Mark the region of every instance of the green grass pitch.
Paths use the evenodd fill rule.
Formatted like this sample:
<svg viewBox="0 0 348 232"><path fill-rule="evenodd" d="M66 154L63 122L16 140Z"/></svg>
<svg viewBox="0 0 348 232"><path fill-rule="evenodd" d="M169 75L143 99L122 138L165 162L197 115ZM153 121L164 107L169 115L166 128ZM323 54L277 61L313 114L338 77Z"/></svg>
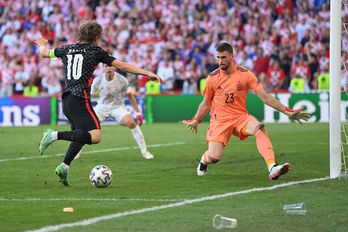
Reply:
<svg viewBox="0 0 348 232"><path fill-rule="evenodd" d="M212 218L217 214L238 219L238 227L232 231L348 231L348 179L329 179L308 183L295 184L278 188L234 194L233 193L259 188L266 188L282 184L325 177L329 176L329 124L268 124L266 127L274 147L277 163L291 162L291 171L277 181L270 182L265 162L258 152L253 136L243 142L233 137L225 149L220 162L209 166L207 176L199 177L195 174L198 160L206 149L205 136L208 124L201 124L197 135L191 134L184 125L177 123L159 123L141 126L150 150L156 158L152 160L143 159L129 130L120 126L102 126L102 142L96 145L86 146L80 160L73 161L70 170L71 187L64 187L53 173L57 165L62 161L69 142L57 141L47 151L44 157L39 156L38 145L45 127L0 128L0 231L23 231L40 229L49 226L73 223L71 227L61 228L60 231L213 231ZM97 189L90 184L88 176L92 168L100 163L109 166L113 172L113 181L110 186L104 189ZM283 204L303 202L307 205L307 216L287 215L283 213ZM100 217L106 218L106 214L116 217L87 225L81 225L83 220ZM64 207L74 207L74 213L63 213ZM69 126L57 126L52 129L69 130ZM156 206L164 206L150 211L135 211L150 208ZM216 196L230 192L230 196L217 198ZM231 231L225 228L221 231Z"/></svg>

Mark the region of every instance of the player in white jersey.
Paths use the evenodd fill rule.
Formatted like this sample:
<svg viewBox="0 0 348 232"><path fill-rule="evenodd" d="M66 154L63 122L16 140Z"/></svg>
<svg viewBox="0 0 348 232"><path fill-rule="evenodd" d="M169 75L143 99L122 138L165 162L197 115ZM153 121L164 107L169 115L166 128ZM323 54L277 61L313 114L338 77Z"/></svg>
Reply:
<svg viewBox="0 0 348 232"><path fill-rule="evenodd" d="M100 121L103 121L110 117L115 119L118 123L129 128L140 149L142 156L146 159L150 159L155 158L147 149L143 133L138 125L134 120L132 116L125 106L124 101L124 96L127 95L131 104L136 112L137 120L140 126L143 122L143 118L135 98L129 90L128 85L129 85L127 80L124 76L120 74L115 72L117 70L112 66L104 65L104 71L103 75L96 77L93 82L91 89L91 95L96 96L99 90L99 98L96 106L94 109ZM77 160L80 156L81 150L75 158Z"/></svg>

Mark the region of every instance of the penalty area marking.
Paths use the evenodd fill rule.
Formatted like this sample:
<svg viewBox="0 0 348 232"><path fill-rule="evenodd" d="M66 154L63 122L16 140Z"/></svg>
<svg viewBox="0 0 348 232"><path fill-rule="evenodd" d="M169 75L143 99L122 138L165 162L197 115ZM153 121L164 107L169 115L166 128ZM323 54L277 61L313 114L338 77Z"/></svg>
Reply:
<svg viewBox="0 0 348 232"><path fill-rule="evenodd" d="M178 207L206 201L214 200L228 197L233 196L268 190L273 190L279 188L286 187L299 184L308 183L326 180L330 179L329 177L320 178L298 181L290 182L272 186L255 188L245 190L214 195L198 198L173 203L135 210L126 211L113 214L107 215L86 219L79 221L71 223L65 223L56 225L46 226L36 230L31 230L27 232L44 232L57 231L61 229L74 227L91 225L103 221L119 218L131 215L141 214L143 213L156 211L165 209Z"/></svg>
<svg viewBox="0 0 348 232"><path fill-rule="evenodd" d="M4 159L0 160L0 163L4 162L13 161L21 161L26 160L39 159L57 157L63 156L66 154L64 153L57 153L59 154L51 155L42 155L27 157L21 157L8 159ZM119 151L130 150L134 149L135 150L140 148L138 146L134 146L132 147L125 147L111 148L96 150L88 151L84 151L83 154L90 154L106 152ZM186 142L177 142L173 143L157 144L147 145L148 148L167 147L170 146L175 146L187 144Z"/></svg>

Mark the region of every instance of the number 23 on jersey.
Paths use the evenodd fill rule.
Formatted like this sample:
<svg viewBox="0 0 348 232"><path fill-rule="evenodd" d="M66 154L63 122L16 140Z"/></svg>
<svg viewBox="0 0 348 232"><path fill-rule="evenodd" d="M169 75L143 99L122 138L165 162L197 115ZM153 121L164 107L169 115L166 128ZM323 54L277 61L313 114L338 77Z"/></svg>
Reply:
<svg viewBox="0 0 348 232"><path fill-rule="evenodd" d="M225 93L225 102L226 104L230 103L234 103L234 93Z"/></svg>

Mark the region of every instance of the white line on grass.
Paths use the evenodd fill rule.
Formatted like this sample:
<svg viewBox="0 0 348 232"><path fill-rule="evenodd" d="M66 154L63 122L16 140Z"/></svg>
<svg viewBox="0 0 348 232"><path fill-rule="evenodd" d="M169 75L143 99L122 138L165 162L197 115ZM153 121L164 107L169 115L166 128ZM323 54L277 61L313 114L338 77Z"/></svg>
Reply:
<svg viewBox="0 0 348 232"><path fill-rule="evenodd" d="M329 179L329 177L325 177L323 178L319 178L299 181L291 182L265 187L256 188L244 190L242 191L232 192L204 197L192 199L174 203L146 208L135 210L126 211L113 214L96 217L83 220L72 223L67 223L55 225L47 226L36 230L28 231L31 232L43 232L56 231L65 228L69 228L79 226L84 226L93 224L97 223L101 221L109 220L122 217L156 211L171 208L178 207L191 204L201 202L223 198L238 195L261 191L269 190L273 190L279 188L286 187L299 184L315 182Z"/></svg>
<svg viewBox="0 0 348 232"><path fill-rule="evenodd" d="M64 153L58 153L58 154L43 156L37 155L39 156L22 157L6 159L2 159L1 158L0 163L12 161L21 161L26 160L39 159L57 157L63 156L66 154ZM83 154L90 154L106 152L119 151L136 149L140 149L136 146L132 146L134 147L125 147L113 148L96 150L83 152ZM176 143L156 144L149 145L146 147L154 148L159 147L174 146L188 144L190 144L186 142L174 142ZM285 142L287 143L276 143L279 145L304 145L309 143L307 143ZM255 142L241 142L243 143L239 143L239 145L244 145L255 144ZM329 144L324 142L321 142L317 143L311 143L314 145L327 145ZM206 142L198 142L200 143L195 143L198 144L206 144Z"/></svg>
<svg viewBox="0 0 348 232"><path fill-rule="evenodd" d="M28 201L26 202L41 201L103 201L101 202L108 201L114 202L125 201L134 201L153 202L175 202L187 200L188 199L154 199L148 198L150 199L142 198L27 198L23 199L15 198L9 199L0 197L0 202L2 201L7 202L12 201L17 202L21 202Z"/></svg>
<svg viewBox="0 0 348 232"><path fill-rule="evenodd" d="M0 160L0 163L4 162L13 161L19 161L37 159L49 158L63 156L66 154L64 153L57 153L59 154L50 155L44 156L46 155L40 156L41 155L36 156L26 157L20 157L16 158L4 159ZM84 154L90 154L106 152L119 151L137 149L139 149L139 147L135 146L131 147L124 147L112 148L96 150L90 151L86 151L82 153ZM177 142L173 143L157 144L148 145L146 146L150 148L163 147L173 146L182 145L186 144L186 142Z"/></svg>

